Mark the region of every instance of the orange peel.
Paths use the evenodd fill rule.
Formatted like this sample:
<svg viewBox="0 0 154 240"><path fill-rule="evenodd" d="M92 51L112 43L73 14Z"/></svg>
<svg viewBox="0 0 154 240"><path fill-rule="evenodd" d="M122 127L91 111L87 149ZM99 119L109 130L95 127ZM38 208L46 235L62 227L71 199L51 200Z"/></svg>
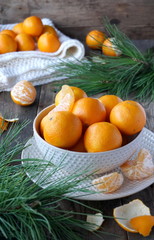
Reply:
<svg viewBox="0 0 154 240"><path fill-rule="evenodd" d="M90 223L89 230L91 231L95 231L99 229L103 223L104 221L103 215L101 213L98 213L94 214L87 214L86 222Z"/></svg>
<svg viewBox="0 0 154 240"><path fill-rule="evenodd" d="M149 236L153 226L154 226L154 216L142 215L143 216L138 216L131 219L130 220L130 224L132 228L133 228L139 233L144 236L144 237Z"/></svg>
<svg viewBox="0 0 154 240"><path fill-rule="evenodd" d="M139 216L145 215L150 216L150 210L141 200L137 199L136 199L132 201L131 201L127 204L125 204L121 206L114 208L113 213L114 218L116 222L117 222L120 227L129 232L135 233L139 231L135 229L131 226L130 221L130 220Z"/></svg>
<svg viewBox="0 0 154 240"><path fill-rule="evenodd" d="M19 119L20 118L7 119L3 117L1 113L0 114L0 132L3 131L7 130L7 128L9 124L9 123L18 121Z"/></svg>

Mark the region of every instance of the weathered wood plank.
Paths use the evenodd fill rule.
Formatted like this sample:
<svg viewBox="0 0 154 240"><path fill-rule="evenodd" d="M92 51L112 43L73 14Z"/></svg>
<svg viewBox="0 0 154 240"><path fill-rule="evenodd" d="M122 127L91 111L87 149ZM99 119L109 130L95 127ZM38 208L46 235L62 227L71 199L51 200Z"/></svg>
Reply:
<svg viewBox="0 0 154 240"><path fill-rule="evenodd" d="M38 101L40 94L40 87L36 87L37 92L37 96L35 101L32 105L28 106L22 106L15 104L12 100L10 96L10 92L1 92L0 95L0 113L7 118L10 118L19 117L19 122L21 123L26 120L29 120L30 122L28 126L23 130L20 137L21 137L22 141L24 141L25 143L26 139L27 139L31 137L33 133L32 124L37 112L38 105Z"/></svg>
<svg viewBox="0 0 154 240"><path fill-rule="evenodd" d="M52 0L41 0L43 1L35 0L36 1L30 0L31 1L23 0L24 1L16 0L12 1L10 0L4 1L0 0L0 23L10 23L22 21L26 17L32 15L37 15L41 17L47 17L53 19L57 26L68 32L71 28L74 33L80 29L80 28L84 28L88 31L89 28L103 28L102 23L103 18L107 16L112 23L118 24L121 29L130 37L136 39L149 39L154 37L154 17L153 13L154 5L154 0L138 0L137 2L134 0L123 0L119 1L109 0L108 1L102 0L93 0L95 1L87 0L78 0L74 1L66 0L67 1L59 0L56 1Z"/></svg>

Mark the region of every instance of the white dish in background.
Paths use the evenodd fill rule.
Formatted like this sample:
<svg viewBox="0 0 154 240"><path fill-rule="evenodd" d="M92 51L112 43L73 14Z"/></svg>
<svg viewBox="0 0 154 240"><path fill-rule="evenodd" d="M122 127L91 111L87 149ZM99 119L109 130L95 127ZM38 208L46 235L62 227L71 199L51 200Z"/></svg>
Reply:
<svg viewBox="0 0 154 240"><path fill-rule="evenodd" d="M97 201L104 200L108 200L120 198L128 196L138 192L144 189L154 183L154 175L153 175L148 178L138 181L131 181L125 178L122 187L116 191L112 193L104 194L106 193L98 193L97 189L91 184L92 180L97 177L102 175L103 174L96 175L90 176L89 179L84 180L83 182L78 185L78 189L81 188L85 188L92 191L97 191L96 193L88 194L80 192L72 193L70 196L77 199L84 200L92 200ZM41 170L41 166L39 166L39 173L38 171L32 172L31 171L26 169L26 172L29 177L33 182L37 183L40 187L45 188L50 184L55 184L59 180L68 176L70 174L64 170L60 170L56 172L51 176L46 178L46 176L50 173L48 172L54 171L54 166L53 168L51 164L46 169L46 170L42 172ZM32 137L26 144L27 148L25 148L22 152L21 159L29 158L42 159L46 159L47 161L47 157L42 155L42 154L39 150L35 141L34 137ZM143 136L142 140L140 144L140 148L145 148L149 150L153 157L153 162L154 160L154 133L145 128L144 129ZM38 180L42 177L44 177L45 181L40 184ZM31 165L34 162L30 162ZM111 171L111 172L115 171L115 169ZM120 171L118 168L116 170ZM21 163L24 165L24 162Z"/></svg>

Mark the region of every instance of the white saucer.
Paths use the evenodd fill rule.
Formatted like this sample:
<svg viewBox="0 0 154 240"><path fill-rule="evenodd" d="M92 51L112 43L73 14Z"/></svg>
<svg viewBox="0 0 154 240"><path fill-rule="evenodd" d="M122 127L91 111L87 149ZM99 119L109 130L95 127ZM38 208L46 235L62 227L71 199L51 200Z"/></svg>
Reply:
<svg viewBox="0 0 154 240"><path fill-rule="evenodd" d="M82 200L96 200L94 201L103 200L108 200L120 198L128 196L138 192L144 189L154 183L154 176L138 181L131 181L125 178L123 184L120 189L112 193L98 193L97 189L91 184L92 180L101 175L94 175L96 176L91 176L87 179L79 183L78 188L87 189L97 193L85 193L77 191L76 193L71 193L70 197ZM29 167L29 171L26 167L26 172L29 177L33 182L37 183L40 187L45 188L49 185L57 183L60 179L65 178L67 179L69 175L70 174L63 170L58 170L58 172L55 172L54 171L54 166L50 163L45 170L41 168L41 164L39 162L38 170L32 171L31 171ZM27 147L22 151L21 159L33 158L34 159L46 159L41 153L36 145L34 137L32 137L26 144ZM153 156L153 162L154 160L154 133L153 133L147 129L144 133L143 139L141 143L141 148L145 148L149 150ZM34 161L28 162L21 161L24 167L24 163L33 164L38 164ZM44 181L39 181L40 178L44 179L42 180ZM53 172L55 173L53 173L51 177L51 172ZM118 170L119 172L119 169L115 169Z"/></svg>

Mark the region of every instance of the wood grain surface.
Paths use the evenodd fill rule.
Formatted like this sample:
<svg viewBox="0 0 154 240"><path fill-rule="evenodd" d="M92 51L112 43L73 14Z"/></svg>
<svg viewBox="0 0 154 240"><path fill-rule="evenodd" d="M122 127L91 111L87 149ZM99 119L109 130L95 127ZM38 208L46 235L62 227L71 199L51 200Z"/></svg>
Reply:
<svg viewBox="0 0 154 240"><path fill-rule="evenodd" d="M8 117L18 116L21 122L26 119L32 120L29 125L26 129L24 129L21 135L21 140L25 142L27 140L32 136L33 132L32 127L33 121L37 113L47 106L53 103L55 95L55 88L52 83L37 87L37 97L35 102L32 106L24 107L19 106L12 102L9 92L0 92L0 112ZM105 216L113 216L113 209L116 207L129 202L134 199L139 199L143 201L150 209L152 214L154 215L154 184L143 190L130 196L124 198L112 200L104 201L82 201L80 202L86 204L89 206L102 210ZM121 228L119 226L113 219L105 217L105 221L100 229L100 234L101 239L106 240L145 240L145 237L140 235L127 232ZM154 102L149 103L142 103L146 111L147 117L147 128L154 132ZM79 206L78 204L74 204L64 200L61 204L61 208L86 213L93 213L93 211L88 210L84 207ZM148 41L137 41L138 47L145 49L150 46L152 42L147 40ZM99 238L91 233L87 233L83 238L85 240L99 240ZM154 240L154 228L152 232L146 239L149 240ZM111 233L118 236L112 236ZM100 96L101 94L98 95L94 97Z"/></svg>
<svg viewBox="0 0 154 240"><path fill-rule="evenodd" d="M8 1L0 0L0 24L9 23L20 22L26 17L32 15L37 15L43 18L46 17L52 19L60 30L72 37L80 39L84 43L85 37L89 30L94 29L104 29L102 21L104 16L107 16L111 22L117 24L127 35L133 39L138 39L135 43L141 50L154 46L154 20L154 16L153 12L154 8L154 0L107 0L77 0L73 1L69 0L56 0L58 1L50 0L6 0ZM33 105L26 107L22 107L15 104L11 100L9 92L0 92L0 112L7 117L19 116L21 122L26 119L31 120L30 125L21 133L21 140L25 141L31 137L33 133L32 126L33 121L37 113L47 106L53 103L55 95L55 89L52 83L37 87L37 97L35 102ZM137 198L143 201L151 210L151 214L154 214L154 184L149 187L131 196L119 199L106 201L80 201L103 211L104 215L108 216L112 216L113 212L113 208ZM114 220L109 218L105 218L105 221L100 230L101 239L106 240L145 240L145 238L138 234L129 233L120 228ZM143 103L147 114L147 127L154 132L154 103ZM70 209L81 212L87 212L87 209L76 204L73 204L67 201L63 201L60 206L65 209ZM99 238L92 234L87 233L84 239L87 240L98 240ZM150 236L146 240L154 240L154 229ZM104 234L104 232L116 234L117 236L115 236Z"/></svg>
<svg viewBox="0 0 154 240"><path fill-rule="evenodd" d="M64 32L69 33L72 37L76 37L81 40L83 36L87 34L89 30L94 29L98 29L103 30L103 18L107 16L111 23L117 24L121 30L125 32L128 36L134 39L150 39L154 38L154 1L152 0L95 0L74 0L76 1L64 0L66 1L60 0L55 1L53 0L21 0L11 0L3 1L5 0L0 0L0 23L12 23L22 21L26 17L32 15L36 15L40 17L46 17L51 19L55 22L56 26Z"/></svg>

